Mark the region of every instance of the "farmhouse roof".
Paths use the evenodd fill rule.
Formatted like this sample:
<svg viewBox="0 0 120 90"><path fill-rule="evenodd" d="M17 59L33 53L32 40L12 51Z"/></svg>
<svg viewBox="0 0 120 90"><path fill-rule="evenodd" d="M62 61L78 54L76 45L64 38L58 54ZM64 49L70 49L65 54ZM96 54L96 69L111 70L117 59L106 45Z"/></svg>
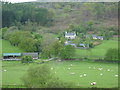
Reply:
<svg viewBox="0 0 120 90"><path fill-rule="evenodd" d="M95 31L89 31L86 33L91 34L95 33L93 32Z"/></svg>
<svg viewBox="0 0 120 90"><path fill-rule="evenodd" d="M97 35L92 35L92 37L97 37Z"/></svg>
<svg viewBox="0 0 120 90"><path fill-rule="evenodd" d="M85 44L80 44L80 46L85 46Z"/></svg>
<svg viewBox="0 0 120 90"><path fill-rule="evenodd" d="M34 56L38 56L38 53L23 53L23 55L29 55Z"/></svg>
<svg viewBox="0 0 120 90"><path fill-rule="evenodd" d="M75 33L66 33L65 35L71 36L76 35Z"/></svg>
<svg viewBox="0 0 120 90"><path fill-rule="evenodd" d="M21 56L21 53L3 53L3 56Z"/></svg>
<svg viewBox="0 0 120 90"><path fill-rule="evenodd" d="M103 36L99 36L96 38L103 38Z"/></svg>
<svg viewBox="0 0 120 90"><path fill-rule="evenodd" d="M75 46L77 45L73 43L69 45Z"/></svg>

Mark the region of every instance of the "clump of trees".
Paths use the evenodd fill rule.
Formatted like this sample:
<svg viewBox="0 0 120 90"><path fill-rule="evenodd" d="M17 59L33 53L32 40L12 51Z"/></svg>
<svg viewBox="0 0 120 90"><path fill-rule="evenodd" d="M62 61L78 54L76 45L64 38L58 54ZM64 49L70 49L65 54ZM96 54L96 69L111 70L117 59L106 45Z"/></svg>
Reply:
<svg viewBox="0 0 120 90"><path fill-rule="evenodd" d="M69 45L66 46L65 45L62 49L61 47L60 56L62 59L72 59L75 55L75 48L73 46Z"/></svg>
<svg viewBox="0 0 120 90"><path fill-rule="evenodd" d="M75 48L73 46L69 45L66 46L59 41L56 41L54 42L50 45L47 46L42 49L42 55L41 56L45 58L57 57L63 59L70 59L74 57L75 53Z"/></svg>
<svg viewBox="0 0 120 90"><path fill-rule="evenodd" d="M7 29L9 30L4 29L7 31L4 33L3 34L3 39L10 41L10 42L13 46L17 46L25 51L30 52L36 52L34 51L40 52L41 50L40 46L41 42L41 38L42 38L40 34L36 34L36 32L33 36L29 31L13 30Z"/></svg>
<svg viewBox="0 0 120 90"><path fill-rule="evenodd" d="M36 8L36 6L32 4L28 3L22 3L22 4L20 3L14 4L7 2L2 2L2 22L3 20L2 26L5 27L7 26L8 27L12 25L14 25L18 22L22 23L23 24L27 23L25 22L29 20L33 22L37 22L39 24L44 26L45 25L51 24L53 20L53 15L54 17L53 13L44 8Z"/></svg>
<svg viewBox="0 0 120 90"><path fill-rule="evenodd" d="M26 74L26 76L25 74L22 78L22 82L23 81L25 86L28 88L70 88L74 85L73 84L64 82L59 79L60 78L55 77L53 73L50 71L50 67L49 66L44 64L45 65L36 66L38 67L33 67L29 68Z"/></svg>
<svg viewBox="0 0 120 90"><path fill-rule="evenodd" d="M106 54L104 59L108 61L113 61L111 60L115 61L119 61L120 59L119 54L120 56L120 49L112 49L112 48L108 50Z"/></svg>

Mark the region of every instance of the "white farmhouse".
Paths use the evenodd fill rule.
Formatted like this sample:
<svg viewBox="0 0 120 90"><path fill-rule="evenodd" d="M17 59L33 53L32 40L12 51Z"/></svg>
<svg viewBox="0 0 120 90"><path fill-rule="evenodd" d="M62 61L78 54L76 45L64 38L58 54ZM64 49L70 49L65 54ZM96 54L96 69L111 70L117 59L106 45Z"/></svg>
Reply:
<svg viewBox="0 0 120 90"><path fill-rule="evenodd" d="M92 35L93 40L94 39L103 40L103 36Z"/></svg>
<svg viewBox="0 0 120 90"><path fill-rule="evenodd" d="M94 39L98 39L96 35L92 35L93 40Z"/></svg>
<svg viewBox="0 0 120 90"><path fill-rule="evenodd" d="M76 33L67 33L66 31L65 36L65 38L70 39L75 39L76 35Z"/></svg>

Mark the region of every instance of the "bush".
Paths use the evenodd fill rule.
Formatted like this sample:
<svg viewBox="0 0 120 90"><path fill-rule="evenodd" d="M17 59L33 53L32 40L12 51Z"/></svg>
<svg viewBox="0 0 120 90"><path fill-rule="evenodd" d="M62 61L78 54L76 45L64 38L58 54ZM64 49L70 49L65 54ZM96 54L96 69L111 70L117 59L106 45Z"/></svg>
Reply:
<svg viewBox="0 0 120 90"><path fill-rule="evenodd" d="M21 62L24 63L32 63L33 61L32 57L30 56L23 56Z"/></svg>
<svg viewBox="0 0 120 90"><path fill-rule="evenodd" d="M72 59L74 57L75 53L75 48L73 46L69 45L65 46L61 49L60 54L60 58L65 59Z"/></svg>
<svg viewBox="0 0 120 90"><path fill-rule="evenodd" d="M25 86L28 88L67 88L72 86L72 84L62 82L62 81L58 79L60 78L55 77L51 71L50 70L49 66L45 64L35 67L33 67L29 68L27 74L24 76L22 78L23 81Z"/></svg>
<svg viewBox="0 0 120 90"><path fill-rule="evenodd" d="M119 50L120 52L120 50L116 49L109 49L106 54L104 59L107 60L112 60L116 61L120 60L119 56L120 54Z"/></svg>

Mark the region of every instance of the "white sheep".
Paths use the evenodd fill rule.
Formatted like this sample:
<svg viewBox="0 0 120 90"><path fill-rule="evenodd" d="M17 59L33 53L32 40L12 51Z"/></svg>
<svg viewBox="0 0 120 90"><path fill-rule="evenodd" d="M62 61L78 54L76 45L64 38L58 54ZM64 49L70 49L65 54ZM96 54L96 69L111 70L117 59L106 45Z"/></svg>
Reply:
<svg viewBox="0 0 120 90"><path fill-rule="evenodd" d="M86 76L86 74L82 74L85 76Z"/></svg>
<svg viewBox="0 0 120 90"><path fill-rule="evenodd" d="M96 82L93 82L94 85L96 85Z"/></svg>
<svg viewBox="0 0 120 90"><path fill-rule="evenodd" d="M70 70L72 68L67 68Z"/></svg>
<svg viewBox="0 0 120 90"><path fill-rule="evenodd" d="M3 70L6 72L8 70Z"/></svg>
<svg viewBox="0 0 120 90"><path fill-rule="evenodd" d="M115 77L118 77L118 75L115 75Z"/></svg>
<svg viewBox="0 0 120 90"><path fill-rule="evenodd" d="M96 82L92 82L91 85L96 85Z"/></svg>
<svg viewBox="0 0 120 90"><path fill-rule="evenodd" d="M110 71L110 69L106 70L109 71Z"/></svg>
<svg viewBox="0 0 120 90"><path fill-rule="evenodd" d="M74 66L72 64L69 66Z"/></svg>
<svg viewBox="0 0 120 90"><path fill-rule="evenodd" d="M82 77L82 75L79 76Z"/></svg>
<svg viewBox="0 0 120 90"><path fill-rule="evenodd" d="M53 70L53 68L50 69Z"/></svg>
<svg viewBox="0 0 120 90"><path fill-rule="evenodd" d="M73 71L71 74L75 74Z"/></svg>
<svg viewBox="0 0 120 90"><path fill-rule="evenodd" d="M104 75L102 73L99 75Z"/></svg>
<svg viewBox="0 0 120 90"><path fill-rule="evenodd" d="M104 68L99 68L97 69L102 70Z"/></svg>

